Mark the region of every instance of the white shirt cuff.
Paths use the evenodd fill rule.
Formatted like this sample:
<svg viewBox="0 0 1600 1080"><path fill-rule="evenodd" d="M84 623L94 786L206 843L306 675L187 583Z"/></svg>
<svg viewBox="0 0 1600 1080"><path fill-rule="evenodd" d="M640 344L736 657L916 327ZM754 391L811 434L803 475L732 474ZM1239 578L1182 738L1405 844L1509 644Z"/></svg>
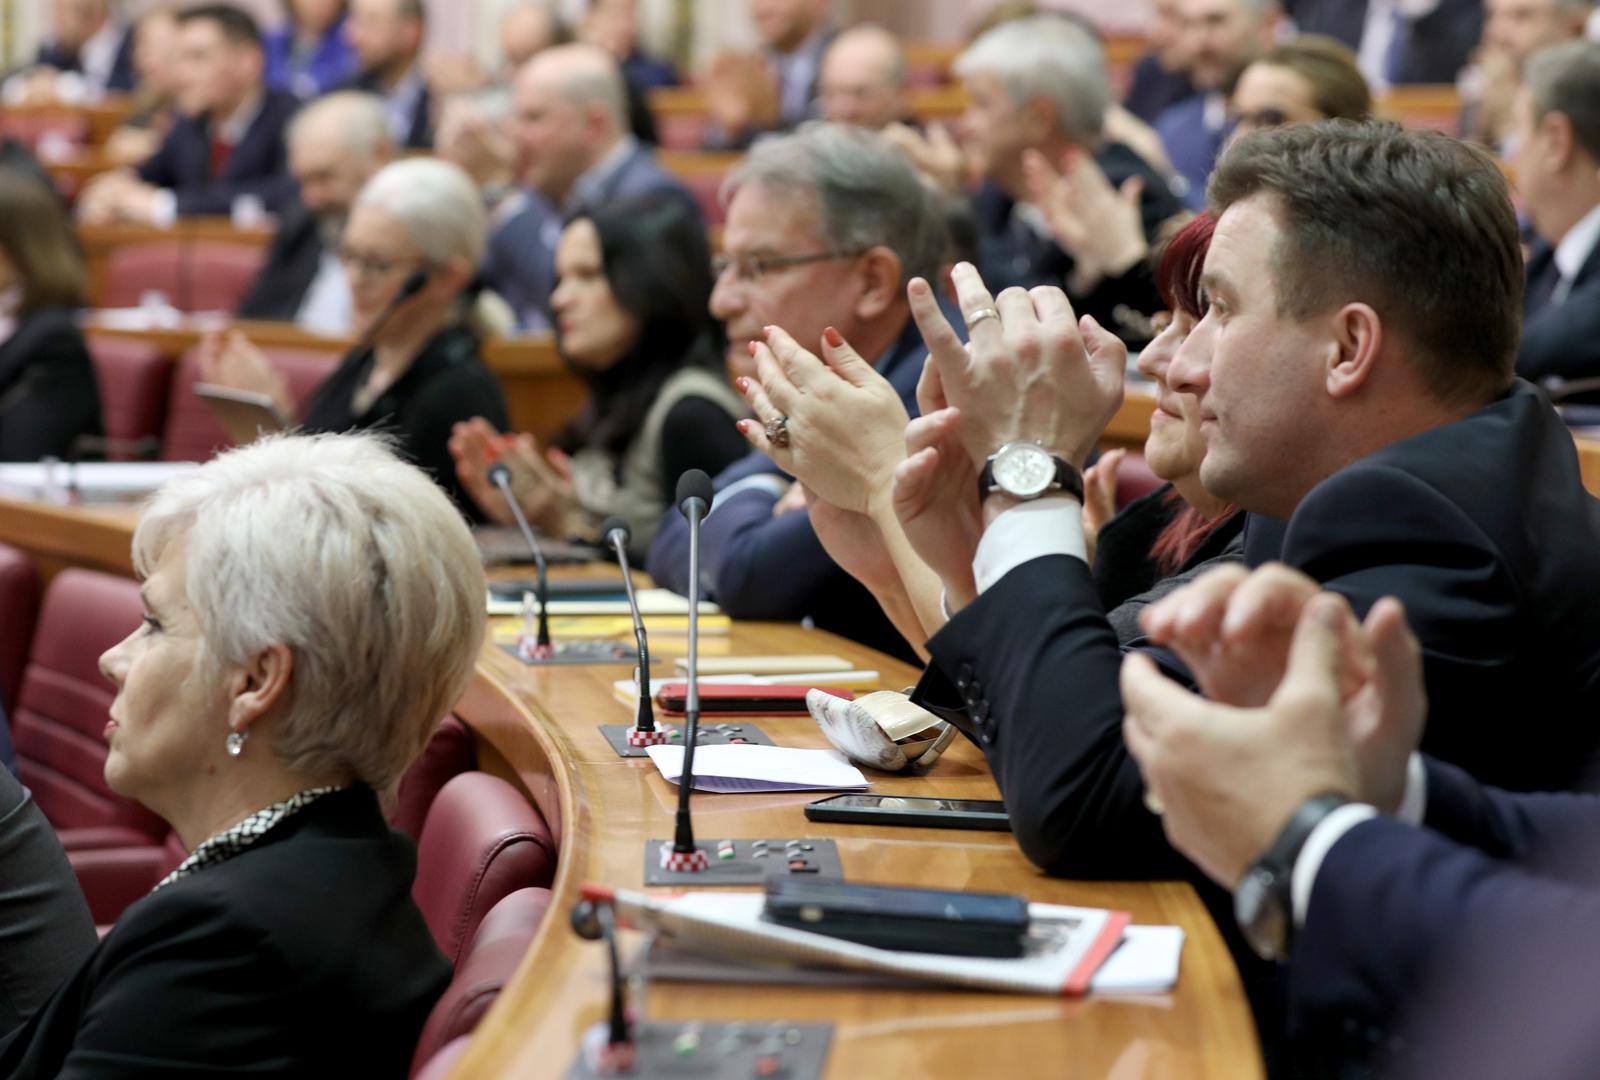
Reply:
<svg viewBox="0 0 1600 1080"><path fill-rule="evenodd" d="M1012 570L1025 563L1048 555L1069 555L1088 562L1082 523L1082 504L1068 495L1056 495L1022 503L1003 512L988 526L979 543L973 565L976 586L979 593L986 591Z"/></svg>
<svg viewBox="0 0 1600 1080"><path fill-rule="evenodd" d="M170 228L175 222L177 215L177 200L175 192L169 189L159 189L154 194L150 205L151 221L152 225L159 228Z"/></svg>
<svg viewBox="0 0 1600 1080"><path fill-rule="evenodd" d="M1408 759L1406 782L1401 802L1396 813L1396 819L1408 825L1418 826L1422 825L1427 807L1427 776L1422 757L1419 753L1413 752Z"/></svg>
<svg viewBox="0 0 1600 1080"><path fill-rule="evenodd" d="M1326 855L1343 835L1361 822L1379 816L1377 809L1367 804L1351 803L1340 807L1327 814L1315 827L1307 838L1297 858L1291 877L1291 894L1294 922L1296 928L1303 927L1315 881Z"/></svg>

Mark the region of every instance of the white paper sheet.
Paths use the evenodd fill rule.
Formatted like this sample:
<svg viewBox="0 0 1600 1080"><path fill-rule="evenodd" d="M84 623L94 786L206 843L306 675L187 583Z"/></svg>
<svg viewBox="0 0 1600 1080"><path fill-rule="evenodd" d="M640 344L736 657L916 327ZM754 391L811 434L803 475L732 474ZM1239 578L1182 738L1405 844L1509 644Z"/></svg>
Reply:
<svg viewBox="0 0 1600 1080"><path fill-rule="evenodd" d="M1125 930L1122 942L1095 974L1091 982L1091 990L1103 993L1164 993L1172 989L1178 978L1181 954L1185 936L1182 927L1155 925L1129 925Z"/></svg>
<svg viewBox="0 0 1600 1080"><path fill-rule="evenodd" d="M72 465L58 461L54 463L0 463L0 492L25 498L50 500L57 494L73 488L84 501L102 501L115 498L130 499L153 492L169 480L200 467L194 462L91 462Z"/></svg>
<svg viewBox="0 0 1600 1080"><path fill-rule="evenodd" d="M694 790L722 793L743 793L824 790L852 791L867 789L869 784L865 776L838 751L738 744L732 745L696 746ZM662 745L646 747L649 757L669 782L677 783L682 773L683 746Z"/></svg>

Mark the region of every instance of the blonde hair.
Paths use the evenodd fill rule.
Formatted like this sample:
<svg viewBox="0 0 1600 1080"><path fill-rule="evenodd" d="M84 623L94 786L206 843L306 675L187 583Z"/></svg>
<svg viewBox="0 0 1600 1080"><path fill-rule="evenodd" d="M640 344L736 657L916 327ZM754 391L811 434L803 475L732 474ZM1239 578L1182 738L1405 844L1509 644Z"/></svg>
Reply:
<svg viewBox="0 0 1600 1080"><path fill-rule="evenodd" d="M382 792L395 784L467 685L485 630L485 579L479 555L463 518L438 486L418 468L400 459L383 438L368 434L274 435L226 453L162 486L142 515L133 538L134 568L146 577L175 541L187 547L186 593L202 632L200 676L213 680L274 644L288 645L293 657L289 702L270 747L291 770L311 776L347 772Z"/></svg>

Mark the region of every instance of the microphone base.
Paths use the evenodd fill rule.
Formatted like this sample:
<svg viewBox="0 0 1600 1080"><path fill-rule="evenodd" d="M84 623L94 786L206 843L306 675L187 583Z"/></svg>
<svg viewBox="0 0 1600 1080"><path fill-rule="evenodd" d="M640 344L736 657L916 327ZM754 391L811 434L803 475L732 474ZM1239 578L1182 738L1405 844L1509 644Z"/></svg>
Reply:
<svg viewBox="0 0 1600 1080"><path fill-rule="evenodd" d="M845 879L834 840L803 837L782 838L716 839L695 841L697 852L703 859L703 869L674 869L666 865L668 856L672 854L673 841L654 839L646 841L643 854L645 885L686 887L759 886L769 880L793 876L805 879L838 881ZM690 857L674 855L681 865L686 865ZM701 865L702 859L696 858L693 862Z"/></svg>
<svg viewBox="0 0 1600 1080"><path fill-rule="evenodd" d="M565 1075L568 1080L594 1080L617 1076L654 1077L693 1076L701 1080L747 1080L751 1077L769 1076L786 1080L821 1080L834 1031L833 1024L774 1022L707 1022L693 1021L644 1021L635 1026L634 1039L620 1054L606 1043L610 1035L606 1023L598 1023L583 1035L579 1056ZM625 1070L618 1067L631 1053L631 1059Z"/></svg>
<svg viewBox="0 0 1600 1080"><path fill-rule="evenodd" d="M655 733L638 732L634 725L614 724L598 725L600 733L621 758L644 758L651 743L633 741L653 735L657 737L653 745L683 745L683 730L681 726L671 726L658 721ZM697 746L734 744L775 745L770 737L753 724L743 720L707 724L703 719L698 727Z"/></svg>
<svg viewBox="0 0 1600 1080"><path fill-rule="evenodd" d="M633 647L619 642L601 639L575 639L558 641L542 648L529 639L525 646L521 639L515 644L501 645L501 649L528 666L557 666L623 664L637 665L639 655Z"/></svg>

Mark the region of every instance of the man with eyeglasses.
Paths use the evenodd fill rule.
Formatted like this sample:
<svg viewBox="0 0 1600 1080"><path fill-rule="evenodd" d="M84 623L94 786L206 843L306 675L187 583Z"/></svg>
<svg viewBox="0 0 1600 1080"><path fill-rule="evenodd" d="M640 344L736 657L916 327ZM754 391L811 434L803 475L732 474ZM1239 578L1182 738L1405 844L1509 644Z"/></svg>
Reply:
<svg viewBox="0 0 1600 1080"><path fill-rule="evenodd" d="M832 327L893 386L912 415L917 414L915 392L927 350L911 317L905 286L913 276L935 279L947 239L939 202L896 149L862 128L814 121L793 133L759 141L723 189L728 211L711 311L726 327L731 368L750 373L750 349L770 325L782 328L804 347L821 353L823 333ZM736 618L813 621L816 625L899 655L911 654L869 592L831 560L820 542L801 494L767 455L752 453L715 477L716 499L702 529L702 578L710 597ZM667 513L649 551L646 568L658 584L686 593L688 525L675 509Z"/></svg>

